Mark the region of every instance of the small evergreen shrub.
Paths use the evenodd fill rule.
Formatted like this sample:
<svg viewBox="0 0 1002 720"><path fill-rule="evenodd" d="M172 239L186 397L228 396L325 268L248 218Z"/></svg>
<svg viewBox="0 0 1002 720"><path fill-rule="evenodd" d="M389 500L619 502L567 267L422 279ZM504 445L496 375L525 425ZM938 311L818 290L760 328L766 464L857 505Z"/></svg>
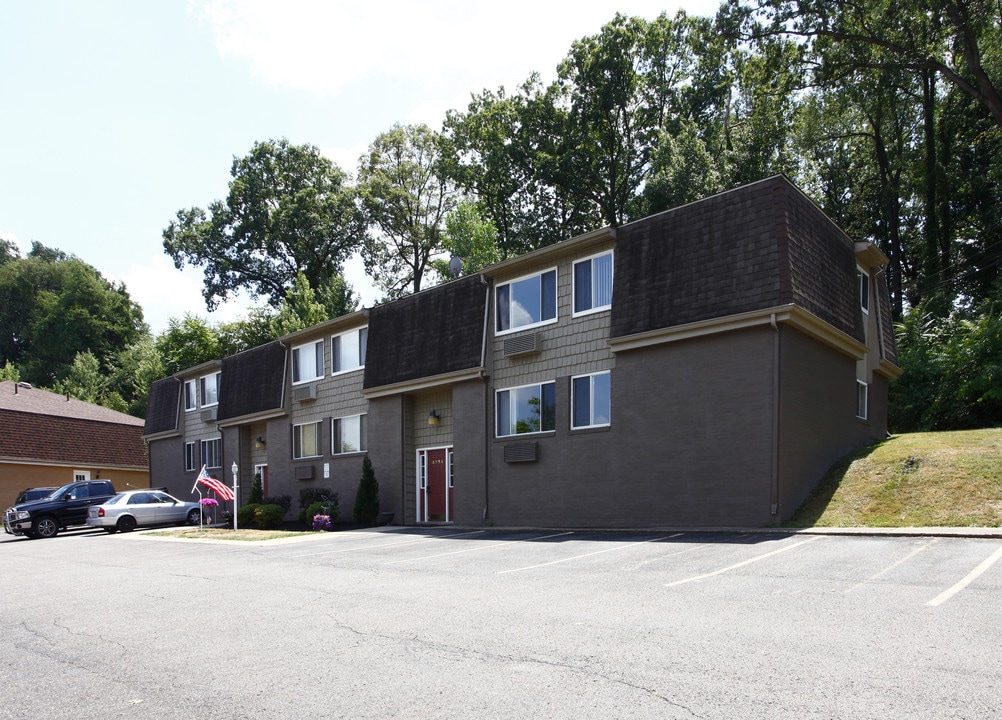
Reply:
<svg viewBox="0 0 1002 720"><path fill-rule="evenodd" d="M241 507L237 511L237 516L238 526L248 528L255 526L255 512L260 505L257 503L250 503Z"/></svg>
<svg viewBox="0 0 1002 720"><path fill-rule="evenodd" d="M255 473L249 500L249 504L263 504L263 483L261 473Z"/></svg>
<svg viewBox="0 0 1002 720"><path fill-rule="evenodd" d="M283 515L290 511L292 499L290 495L281 495L279 496L267 497L263 498L262 503L264 505L277 505L281 507L283 511Z"/></svg>
<svg viewBox="0 0 1002 720"><path fill-rule="evenodd" d="M356 494L353 510L353 517L355 522L361 524L370 524L375 522L379 512L378 484L368 455L363 458L362 473Z"/></svg>
<svg viewBox="0 0 1002 720"><path fill-rule="evenodd" d="M330 488L312 487L300 489L299 506L304 509L316 502L326 500L330 498L334 498L336 503L337 495Z"/></svg>
<svg viewBox="0 0 1002 720"><path fill-rule="evenodd" d="M277 504L265 504L257 507L254 512L254 521L258 528L263 529L273 529L279 526L285 514L285 512L281 506Z"/></svg>

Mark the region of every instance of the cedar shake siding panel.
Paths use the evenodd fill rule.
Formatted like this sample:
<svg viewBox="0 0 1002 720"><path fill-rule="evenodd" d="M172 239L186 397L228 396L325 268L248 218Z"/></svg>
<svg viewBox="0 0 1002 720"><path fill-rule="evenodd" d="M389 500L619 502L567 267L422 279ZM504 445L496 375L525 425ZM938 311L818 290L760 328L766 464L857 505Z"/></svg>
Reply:
<svg viewBox="0 0 1002 720"><path fill-rule="evenodd" d="M371 309L370 314L364 385L368 389L479 367L482 362L484 318L487 289L481 282L479 275L471 275Z"/></svg>
<svg viewBox="0 0 1002 720"><path fill-rule="evenodd" d="M178 417L180 405L181 381L173 376L153 382L151 386L145 423L144 435L149 435L178 430Z"/></svg>
<svg viewBox="0 0 1002 720"><path fill-rule="evenodd" d="M281 342L276 341L223 359L221 367L218 420L237 418L282 408L285 383L287 349Z"/></svg>

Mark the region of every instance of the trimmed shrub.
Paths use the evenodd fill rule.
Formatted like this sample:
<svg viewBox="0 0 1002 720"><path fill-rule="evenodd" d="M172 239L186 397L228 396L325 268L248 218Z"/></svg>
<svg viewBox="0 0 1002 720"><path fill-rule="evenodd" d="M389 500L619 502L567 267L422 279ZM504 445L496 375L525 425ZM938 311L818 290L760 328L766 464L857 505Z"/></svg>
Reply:
<svg viewBox="0 0 1002 720"><path fill-rule="evenodd" d="M369 457L365 456L363 460L362 473L355 499L353 510L354 522L362 524L370 524L375 522L379 512L378 484Z"/></svg>
<svg viewBox="0 0 1002 720"><path fill-rule="evenodd" d="M261 473L255 473L249 500L249 504L263 504L263 483Z"/></svg>
<svg viewBox="0 0 1002 720"><path fill-rule="evenodd" d="M237 512L237 519L239 527L245 527L247 528L255 526L255 512L261 505L257 503L250 503L239 508Z"/></svg>
<svg viewBox="0 0 1002 720"><path fill-rule="evenodd" d="M268 497L263 498L262 503L264 505L277 505L281 507L283 511L283 515L289 512L292 500L291 495L282 495L278 496Z"/></svg>
<svg viewBox="0 0 1002 720"><path fill-rule="evenodd" d="M312 487L301 489L299 495L299 506L304 509L316 502L328 500L330 498L334 498L336 503L337 495L330 488Z"/></svg>
<svg viewBox="0 0 1002 720"><path fill-rule="evenodd" d="M285 512L281 506L277 504L265 504L257 507L254 512L254 521L258 528L263 529L273 529L279 526L285 514Z"/></svg>

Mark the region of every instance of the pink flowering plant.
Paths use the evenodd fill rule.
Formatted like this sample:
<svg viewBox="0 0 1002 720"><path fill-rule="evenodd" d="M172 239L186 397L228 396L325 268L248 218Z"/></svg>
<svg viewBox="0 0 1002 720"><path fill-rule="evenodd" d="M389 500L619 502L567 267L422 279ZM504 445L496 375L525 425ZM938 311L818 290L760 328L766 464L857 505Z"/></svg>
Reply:
<svg viewBox="0 0 1002 720"><path fill-rule="evenodd" d="M218 501L213 498L204 498L200 500L200 502L204 509L210 510L213 509L219 505Z"/></svg>
<svg viewBox="0 0 1002 720"><path fill-rule="evenodd" d="M325 514L318 514L313 517L312 528L315 531L331 531L333 523L331 517Z"/></svg>

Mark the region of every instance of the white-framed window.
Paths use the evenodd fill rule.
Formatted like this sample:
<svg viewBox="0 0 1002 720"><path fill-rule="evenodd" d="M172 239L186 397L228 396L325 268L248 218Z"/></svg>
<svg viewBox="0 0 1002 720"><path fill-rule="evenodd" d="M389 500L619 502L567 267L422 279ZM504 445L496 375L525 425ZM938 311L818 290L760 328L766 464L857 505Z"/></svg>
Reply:
<svg viewBox="0 0 1002 720"><path fill-rule="evenodd" d="M197 461L196 448L196 443L193 441L189 442L185 442L184 455L185 471L193 471L199 469L196 465Z"/></svg>
<svg viewBox="0 0 1002 720"><path fill-rule="evenodd" d="M362 452L367 451L367 422L365 414L332 419L332 454L340 454Z"/></svg>
<svg viewBox="0 0 1002 720"><path fill-rule="evenodd" d="M577 315L591 313L611 307L612 297L613 267L613 253L611 251L573 263L573 314Z"/></svg>
<svg viewBox="0 0 1002 720"><path fill-rule="evenodd" d="M206 407L218 404L219 396L220 372L216 372L199 378L199 382L201 397L201 403L202 407Z"/></svg>
<svg viewBox="0 0 1002 720"><path fill-rule="evenodd" d="M219 468L222 466L221 453L221 437L208 440L201 440L201 455L200 453L201 464L209 468Z"/></svg>
<svg viewBox="0 0 1002 720"><path fill-rule="evenodd" d="M364 367L366 352L368 327L362 327L332 337L332 374L351 371Z"/></svg>
<svg viewBox="0 0 1002 720"><path fill-rule="evenodd" d="M324 376L324 341L323 339L295 347L292 350L292 380L293 384L312 381Z"/></svg>
<svg viewBox="0 0 1002 720"><path fill-rule="evenodd" d="M498 437L522 434L545 432L555 430L555 382L551 381L542 383L500 390L496 394L496 433Z"/></svg>
<svg viewBox="0 0 1002 720"><path fill-rule="evenodd" d="M870 297L870 278L869 273L862 268L858 268L859 294L860 306L862 311L867 314L869 313Z"/></svg>
<svg viewBox="0 0 1002 720"><path fill-rule="evenodd" d="M184 408L186 412L197 410L196 384L196 380L192 379L184 381Z"/></svg>
<svg viewBox="0 0 1002 720"><path fill-rule="evenodd" d="M300 459L320 456L320 452L321 422L315 422L293 425L293 459Z"/></svg>
<svg viewBox="0 0 1002 720"><path fill-rule="evenodd" d="M557 269L550 269L536 274L498 285L495 289L496 333L503 333L556 321L557 317Z"/></svg>
<svg viewBox="0 0 1002 720"><path fill-rule="evenodd" d="M857 380L857 408L856 412L857 418L865 420L868 419L868 384L860 380Z"/></svg>
<svg viewBox="0 0 1002 720"><path fill-rule="evenodd" d="M610 371L573 377L571 381L571 428L576 429L609 426L611 421L611 398Z"/></svg>

